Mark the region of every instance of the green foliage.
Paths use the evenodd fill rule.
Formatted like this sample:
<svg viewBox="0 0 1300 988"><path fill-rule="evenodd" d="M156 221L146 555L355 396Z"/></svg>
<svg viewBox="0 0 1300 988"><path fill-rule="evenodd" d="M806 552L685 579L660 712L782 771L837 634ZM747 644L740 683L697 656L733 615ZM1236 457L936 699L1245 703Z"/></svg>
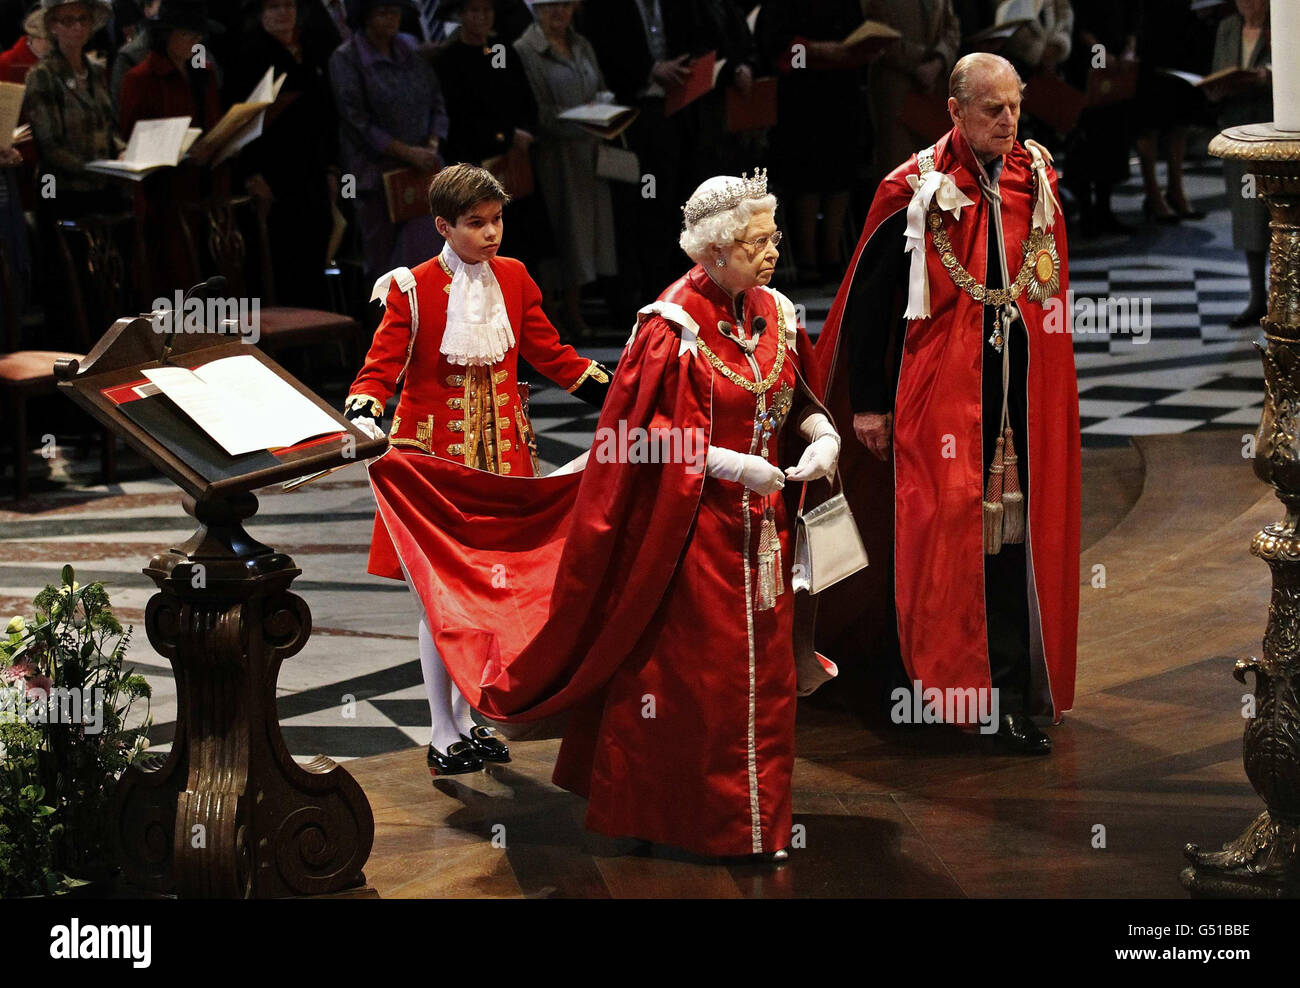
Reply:
<svg viewBox="0 0 1300 988"><path fill-rule="evenodd" d="M112 614L108 593L101 582L80 587L71 566L64 566L61 586L48 585L34 597L34 619L13 618L0 638L0 897L51 893L78 883L76 878L102 877L112 871L111 808L114 788L121 772L147 748L148 714L140 726L126 728L134 702L152 697L148 682L123 663L133 633ZM81 700L81 720L66 716L77 709L62 700L69 695L60 691L75 691ZM47 687L51 691L43 706L30 705Z"/></svg>

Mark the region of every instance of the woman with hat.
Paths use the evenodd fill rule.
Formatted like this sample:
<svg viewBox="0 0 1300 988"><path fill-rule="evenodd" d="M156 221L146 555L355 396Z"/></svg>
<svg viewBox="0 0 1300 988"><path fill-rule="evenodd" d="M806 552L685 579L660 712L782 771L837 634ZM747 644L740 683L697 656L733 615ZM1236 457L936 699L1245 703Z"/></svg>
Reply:
<svg viewBox="0 0 1300 988"><path fill-rule="evenodd" d="M562 322L579 337L591 335L580 313L580 288L600 277L616 275L615 228L609 183L597 175L597 158L601 140L578 124L557 119L559 112L594 100L607 88L593 47L571 27L577 3L566 0L532 0L537 21L515 43L539 110L536 183L543 195L561 254Z"/></svg>
<svg viewBox="0 0 1300 988"><path fill-rule="evenodd" d="M144 60L124 76L120 97L119 116L121 134L129 136L136 121L188 115L192 126L206 130L217 123L221 116L220 97L216 75L203 48L209 27L205 4L200 0L163 0L157 20L149 22L150 52Z"/></svg>
<svg viewBox="0 0 1300 988"><path fill-rule="evenodd" d="M111 198L108 179L84 170L88 160L117 157L116 129L105 67L87 58L84 51L93 34L108 22L109 8L97 0L42 0L40 11L45 31L53 43L50 52L28 73L23 111L31 124L42 175L53 176L54 196L43 195L41 202L48 211L60 217L75 217L97 208L102 210Z"/></svg>
<svg viewBox="0 0 1300 988"><path fill-rule="evenodd" d="M46 315L43 347L73 349L72 328L74 324L67 289L58 273L63 270L54 232L56 220L76 219L93 212L110 212L122 206L122 198L110 179L85 170L88 161L116 157L120 146L106 72L102 64L87 57L86 48L93 35L108 22L109 8L96 0L42 0L40 11L41 25L52 43L49 52L28 72L22 113L30 123L37 160L40 197L36 199L40 287Z"/></svg>
<svg viewBox="0 0 1300 988"><path fill-rule="evenodd" d="M442 243L429 214L398 223L390 218L382 176L391 171L414 168L432 175L443 165L438 146L447 135L448 123L441 88L427 57L420 50L420 41L399 31L403 12L412 9L408 0L362 0L357 30L330 57L329 72L340 119L340 157L343 174L355 194L367 279L374 279L393 268L418 264L438 252Z"/></svg>
<svg viewBox="0 0 1300 988"><path fill-rule="evenodd" d="M281 110L266 121L262 136L244 148L235 164L240 185L265 203L275 286L279 304L320 308L326 305L328 295L324 272L332 222L331 205L338 193L338 120L328 76L331 32L314 29L300 0L246 0L243 39L228 64L225 89L227 104L244 100L268 69L286 78L280 92Z"/></svg>

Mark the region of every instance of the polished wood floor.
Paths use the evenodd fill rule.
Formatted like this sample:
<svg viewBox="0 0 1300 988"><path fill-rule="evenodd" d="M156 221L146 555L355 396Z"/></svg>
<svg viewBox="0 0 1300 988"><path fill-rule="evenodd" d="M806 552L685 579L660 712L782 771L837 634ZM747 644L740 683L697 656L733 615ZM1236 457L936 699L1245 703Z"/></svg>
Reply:
<svg viewBox="0 0 1300 988"><path fill-rule="evenodd" d="M1259 651L1269 591L1267 566L1247 554L1253 532L1281 516L1279 504L1254 477L1235 432L1205 432L1137 440L1137 448L1086 454L1078 696L1075 708L1052 733L1056 749L1049 759L1026 759L996 753L983 739L948 728L896 729L841 689L803 702L799 716L794 794L795 823L804 825L807 844L782 865L703 862L672 851L597 838L583 829L584 802L549 784L557 740L513 742L513 763L430 785L421 748L349 762L375 809L376 839L366 878L383 897L1040 897L1183 896L1177 881L1185 841L1214 845L1237 835L1262 808L1243 775L1241 688L1230 676L1235 659Z"/></svg>

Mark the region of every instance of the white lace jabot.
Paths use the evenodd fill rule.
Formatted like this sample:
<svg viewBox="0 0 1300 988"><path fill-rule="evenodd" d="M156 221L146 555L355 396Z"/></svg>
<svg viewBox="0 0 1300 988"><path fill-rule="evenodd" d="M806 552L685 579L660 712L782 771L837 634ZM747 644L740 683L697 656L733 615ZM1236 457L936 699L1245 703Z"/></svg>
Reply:
<svg viewBox="0 0 1300 988"><path fill-rule="evenodd" d="M490 365L500 361L515 342L501 289L488 262L470 264L463 261L447 242L441 254L441 260L452 273L446 325L440 349L451 363L461 365Z"/></svg>

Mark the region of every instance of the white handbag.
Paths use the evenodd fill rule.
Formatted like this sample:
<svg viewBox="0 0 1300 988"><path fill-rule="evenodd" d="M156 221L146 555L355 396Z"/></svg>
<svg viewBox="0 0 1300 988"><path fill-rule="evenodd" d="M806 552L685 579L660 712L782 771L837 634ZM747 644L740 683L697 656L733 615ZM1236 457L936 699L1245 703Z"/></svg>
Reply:
<svg viewBox="0 0 1300 988"><path fill-rule="evenodd" d="M842 490L821 504L805 512L803 506L807 488L806 483L800 496L799 509L795 523L795 545L792 570L792 583L796 589L807 589L810 594L817 594L868 566L868 556L846 498ZM838 469L834 475L839 482Z"/></svg>

